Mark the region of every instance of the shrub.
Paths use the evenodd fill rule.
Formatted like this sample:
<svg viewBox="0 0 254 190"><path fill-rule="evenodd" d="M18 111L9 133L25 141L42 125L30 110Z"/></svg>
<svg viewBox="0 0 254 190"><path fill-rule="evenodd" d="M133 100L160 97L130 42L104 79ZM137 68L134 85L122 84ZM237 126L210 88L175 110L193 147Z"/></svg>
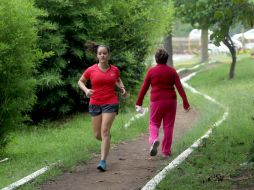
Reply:
<svg viewBox="0 0 254 190"><path fill-rule="evenodd" d="M172 7L169 1L150 0L142 1L138 0L122 1L109 0L105 1L97 0L89 0L85 1L81 0L56 1L48 0L36 0L36 4L39 8L47 11L48 15L40 18L41 22L39 35L40 35L39 47L45 52L52 52L53 56L44 60L39 66L38 71L37 95L38 99L36 106L34 107L32 116L34 120L39 120L47 118L53 118L74 112L79 111L87 106L88 99L84 98L84 93L78 89L77 82L83 71L88 67L95 63L94 57L89 52L85 52L84 45L86 41L92 41L105 44L109 46L111 50L111 63L119 67L121 72L121 77L127 89L130 93L134 92L137 85L142 78L145 65L144 61L155 42L159 40L170 24L170 20L172 11Z"/></svg>
<svg viewBox="0 0 254 190"><path fill-rule="evenodd" d="M26 0L1 0L0 5L0 78L0 149L7 144L8 136L9 132L14 128L20 126L22 122L28 119L27 113L31 108L35 101L34 86L35 88L35 80L32 76L34 71L35 62L40 56L39 52L35 48L37 36L35 27L36 23L36 16L42 13L33 7L30 1Z"/></svg>

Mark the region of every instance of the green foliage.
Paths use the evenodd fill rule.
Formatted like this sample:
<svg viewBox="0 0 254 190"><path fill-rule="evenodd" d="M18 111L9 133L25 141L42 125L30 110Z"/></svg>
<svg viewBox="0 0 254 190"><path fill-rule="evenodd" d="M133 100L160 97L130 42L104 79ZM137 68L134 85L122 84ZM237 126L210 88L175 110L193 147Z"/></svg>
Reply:
<svg viewBox="0 0 254 190"><path fill-rule="evenodd" d="M180 18L176 18L175 20L174 18L173 29L173 36L176 37L186 37L190 34L189 33L193 28L190 24L181 22Z"/></svg>
<svg viewBox="0 0 254 190"><path fill-rule="evenodd" d="M212 39L214 39L217 44L225 39L229 35L229 31L230 27L237 23L241 23L248 26L253 26L254 22L254 17L253 13L254 9L254 5L253 1L245 0L236 0L232 1L224 0L220 1L216 0L191 0L187 1L183 0L175 1L176 14L181 17L183 22L190 23L194 27L202 29L207 29L209 28L213 30Z"/></svg>
<svg viewBox="0 0 254 190"><path fill-rule="evenodd" d="M246 26L254 26L254 5L253 1L245 0L235 0L231 1L225 0L218 1L218 0L195 0L188 1L180 0L175 2L175 4L178 16L182 16L182 20L193 25L198 28L207 30L209 28L213 30L213 34L209 37L213 40L215 45L219 46L221 41L229 48L232 58L232 62L229 74L229 79L232 79L234 77L234 73L236 60L236 52L233 41L229 35L230 29L232 27L237 23L241 23Z"/></svg>
<svg viewBox="0 0 254 190"><path fill-rule="evenodd" d="M211 11L213 11L210 4L209 4L208 0L188 0L190 1L182 0L175 0L176 15L181 18L182 21L188 23L189 23L195 28L204 29L208 29L210 25L212 17L211 16Z"/></svg>
<svg viewBox="0 0 254 190"><path fill-rule="evenodd" d="M77 82L83 71L96 62L94 55L84 49L84 45L86 41L93 41L105 44L109 46L111 50L111 63L119 67L121 73L121 77L128 91L132 93L140 80L145 67L144 62L154 43L160 40L161 36L166 32L170 22L173 11L170 1L149 0L145 1L136 0L120 1L110 0L106 1L78 0L59 1L45 0L35 0L38 7L47 11L47 15L40 18L39 33L40 37L39 45L43 52L52 55L44 59L42 63L38 65L38 75L37 94L38 100L32 114L34 120L39 120L43 118L50 118L81 110L87 107L88 99L84 98L84 93L78 89Z"/></svg>
<svg viewBox="0 0 254 190"><path fill-rule="evenodd" d="M35 48L37 37L35 26L37 24L36 17L42 13L33 7L29 0L20 1L18 0L1 0L0 3L0 147L3 147L7 142L9 132L14 128L20 126L23 121L27 119L27 111L29 111L36 100L34 92L35 80L32 76L34 71L34 63L41 55Z"/></svg>
<svg viewBox="0 0 254 190"><path fill-rule="evenodd" d="M211 35L211 39L214 39L215 43L218 44L226 38L229 34L230 28L234 26L237 23L247 27L253 26L254 22L254 17L253 13L254 9L254 3L246 0L242 1L234 0L236 1L228 1L224 0L222 1L216 2L216 4L212 4L211 6L214 10L216 10L212 16L213 20L211 27L214 33ZM213 1L215 0L211 0L211 3L215 2Z"/></svg>

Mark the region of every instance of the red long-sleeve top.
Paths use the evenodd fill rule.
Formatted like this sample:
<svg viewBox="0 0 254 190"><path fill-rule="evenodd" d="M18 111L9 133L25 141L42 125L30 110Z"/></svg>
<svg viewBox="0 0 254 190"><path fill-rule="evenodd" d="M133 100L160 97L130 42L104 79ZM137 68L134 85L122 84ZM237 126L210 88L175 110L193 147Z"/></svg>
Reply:
<svg viewBox="0 0 254 190"><path fill-rule="evenodd" d="M141 90L139 92L138 98L136 104L137 105L142 106L143 100L146 93L150 86L151 84L151 93L150 100L154 102L154 101L158 101L171 99L175 99L177 98L175 90L175 86L176 87L183 101L183 105L185 109L189 108L189 104L184 90L181 83L179 76L174 68L171 67L165 64L157 64L157 65L149 69L144 80Z"/></svg>

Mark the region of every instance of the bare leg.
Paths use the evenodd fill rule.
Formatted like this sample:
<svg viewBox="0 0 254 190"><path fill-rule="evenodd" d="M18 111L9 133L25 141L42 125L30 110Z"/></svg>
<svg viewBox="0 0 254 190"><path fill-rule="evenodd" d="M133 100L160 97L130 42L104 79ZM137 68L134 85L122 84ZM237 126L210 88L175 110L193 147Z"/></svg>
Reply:
<svg viewBox="0 0 254 190"><path fill-rule="evenodd" d="M101 147L101 160L106 160L109 151L110 145L110 131L111 127L116 115L116 113L104 113L102 114L101 131L101 136L102 140Z"/></svg>
<svg viewBox="0 0 254 190"><path fill-rule="evenodd" d="M102 140L101 133L102 116L103 115L99 115L97 116L92 117L93 132L96 139L100 140L100 141Z"/></svg>

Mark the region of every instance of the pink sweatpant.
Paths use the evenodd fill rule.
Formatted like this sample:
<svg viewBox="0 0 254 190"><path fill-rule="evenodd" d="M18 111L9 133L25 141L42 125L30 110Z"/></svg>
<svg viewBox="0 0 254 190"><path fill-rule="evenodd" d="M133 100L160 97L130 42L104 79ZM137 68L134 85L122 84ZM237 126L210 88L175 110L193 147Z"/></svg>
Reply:
<svg viewBox="0 0 254 190"><path fill-rule="evenodd" d="M159 129L161 125L161 124L163 120L163 129L164 135L162 143L162 153L165 155L170 155L171 153L171 148L173 133L175 119L176 113L177 102L174 98L173 100L167 100L152 102L150 102L150 111L149 132L149 144L151 144L156 140L158 140L159 133Z"/></svg>

